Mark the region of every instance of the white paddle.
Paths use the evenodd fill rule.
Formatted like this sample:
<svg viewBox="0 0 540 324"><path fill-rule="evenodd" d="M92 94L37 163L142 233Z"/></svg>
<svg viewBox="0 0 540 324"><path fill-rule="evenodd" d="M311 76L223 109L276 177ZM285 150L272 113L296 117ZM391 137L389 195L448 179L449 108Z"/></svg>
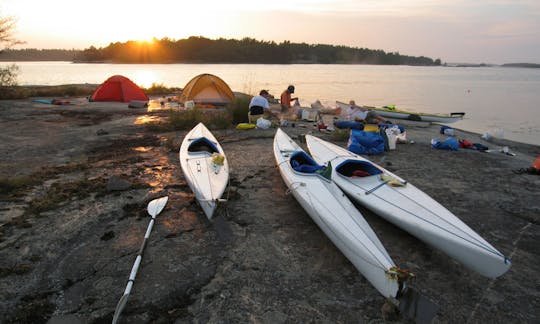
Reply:
<svg viewBox="0 0 540 324"><path fill-rule="evenodd" d="M168 200L168 196L167 196L152 200L148 205L147 209L152 218L149 224L137 257L131 271L126 288L123 295L120 299L117 305L113 318L112 323L115 324L118 320L122 311L126 304L136 276L149 236L154 224L156 216L162 211L166 204Z"/></svg>

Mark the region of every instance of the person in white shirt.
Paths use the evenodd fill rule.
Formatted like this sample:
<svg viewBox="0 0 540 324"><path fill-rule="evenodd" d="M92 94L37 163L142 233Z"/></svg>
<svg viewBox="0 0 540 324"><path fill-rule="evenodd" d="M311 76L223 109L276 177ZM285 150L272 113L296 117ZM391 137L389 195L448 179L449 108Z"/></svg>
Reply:
<svg viewBox="0 0 540 324"><path fill-rule="evenodd" d="M350 100L348 110L347 108L346 114L349 120L356 121L364 121L369 124L392 123L384 119L375 112L370 110L363 106L356 105L355 100Z"/></svg>
<svg viewBox="0 0 540 324"><path fill-rule="evenodd" d="M269 103L267 98L269 94L267 90L261 90L259 95L253 97L250 102L249 107L248 118L249 122L255 121L259 118L265 116L267 117L275 115L270 111Z"/></svg>

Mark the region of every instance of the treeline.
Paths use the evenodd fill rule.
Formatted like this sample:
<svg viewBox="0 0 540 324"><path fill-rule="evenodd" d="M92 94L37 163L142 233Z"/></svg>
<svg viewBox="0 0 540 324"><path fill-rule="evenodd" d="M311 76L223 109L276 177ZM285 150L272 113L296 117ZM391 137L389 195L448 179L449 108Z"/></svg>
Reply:
<svg viewBox="0 0 540 324"><path fill-rule="evenodd" d="M41 54L40 60L64 60L77 62L140 63L238 63L271 64L361 64L402 65L441 65L441 59L434 60L423 56L418 57L402 55L397 52L386 52L382 50L378 50L319 44L293 43L286 41L279 43L271 41L260 41L250 38L244 38L240 40L219 38L214 40L203 37L190 37L186 39L176 40L167 38L155 39L151 42L132 41L111 43L107 47L99 48L92 46L81 51L73 50L13 50L2 53L0 59L5 60L11 52L19 52L16 58L9 60L27 60L31 57L37 58Z"/></svg>
<svg viewBox="0 0 540 324"><path fill-rule="evenodd" d="M53 49L21 49L19 50L7 49L0 52L0 61L73 61L77 55L81 54L81 50L77 50Z"/></svg>
<svg viewBox="0 0 540 324"><path fill-rule="evenodd" d="M117 42L103 48L91 47L83 51L76 57L76 61L85 62L140 63L248 63L271 64L309 63L328 64L367 64L404 65L441 65L440 59L434 60L427 57L417 57L402 55L398 53L387 53L381 50L372 50L365 48L354 48L343 46L324 45L320 44L314 45L303 43L293 43L286 41L278 44L272 41L260 41L250 38L244 38L240 40L222 38L214 40L202 37L191 37L187 39L173 40L166 38L159 40L155 39L151 42L130 41L123 43Z"/></svg>

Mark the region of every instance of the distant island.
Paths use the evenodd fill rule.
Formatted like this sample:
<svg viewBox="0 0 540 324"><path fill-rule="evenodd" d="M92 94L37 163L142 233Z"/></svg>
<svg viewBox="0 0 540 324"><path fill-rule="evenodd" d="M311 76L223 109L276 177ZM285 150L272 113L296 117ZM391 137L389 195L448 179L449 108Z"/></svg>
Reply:
<svg viewBox="0 0 540 324"><path fill-rule="evenodd" d="M362 64L385 65L439 66L454 67L499 67L540 68L540 64L530 63L506 63L501 65L482 63L441 63L441 59L434 59L423 56L413 56L403 55L397 52L386 52L382 50L321 44L292 43L288 41L280 43L260 41L250 38L244 38L240 40L219 38L214 40L199 36L193 36L186 39L174 40L167 38L159 40L154 38L151 42L132 41L111 43L107 47L97 48L93 46L83 50L73 49L7 49L0 52L0 61L66 61L78 63L189 63L278 64Z"/></svg>
<svg viewBox="0 0 540 324"><path fill-rule="evenodd" d="M493 64L479 63L481 64L465 63L445 63L444 66L453 67L506 67L510 67L531 68L540 68L540 64L530 63L506 63L501 65Z"/></svg>
<svg viewBox="0 0 540 324"><path fill-rule="evenodd" d="M186 39L174 40L166 38L149 42L132 41L111 43L107 47L99 48L92 46L84 50L36 49L6 50L0 54L0 61L66 61L92 63L237 63L260 64L366 64L399 65L441 66L441 60L422 56L418 57L414 56L402 55L397 52L387 52L379 50L320 44L292 43L288 41L280 43L260 41L250 38L244 38L240 40L222 38L213 40L203 37L190 37Z"/></svg>
<svg viewBox="0 0 540 324"><path fill-rule="evenodd" d="M501 66L506 67L516 67L533 68L540 68L540 64L530 63L508 63Z"/></svg>

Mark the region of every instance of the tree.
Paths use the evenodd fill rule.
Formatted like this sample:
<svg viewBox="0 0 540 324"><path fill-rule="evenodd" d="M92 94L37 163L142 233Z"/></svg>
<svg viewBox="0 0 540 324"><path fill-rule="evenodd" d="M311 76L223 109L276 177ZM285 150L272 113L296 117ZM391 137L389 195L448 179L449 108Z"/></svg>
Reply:
<svg viewBox="0 0 540 324"><path fill-rule="evenodd" d="M23 44L24 42L18 40L13 37L13 33L15 26L15 18L10 16L6 17L0 17L0 56L4 50L18 44ZM19 69L15 64L5 67L0 67L0 87L5 86L11 86L16 85L16 79Z"/></svg>

